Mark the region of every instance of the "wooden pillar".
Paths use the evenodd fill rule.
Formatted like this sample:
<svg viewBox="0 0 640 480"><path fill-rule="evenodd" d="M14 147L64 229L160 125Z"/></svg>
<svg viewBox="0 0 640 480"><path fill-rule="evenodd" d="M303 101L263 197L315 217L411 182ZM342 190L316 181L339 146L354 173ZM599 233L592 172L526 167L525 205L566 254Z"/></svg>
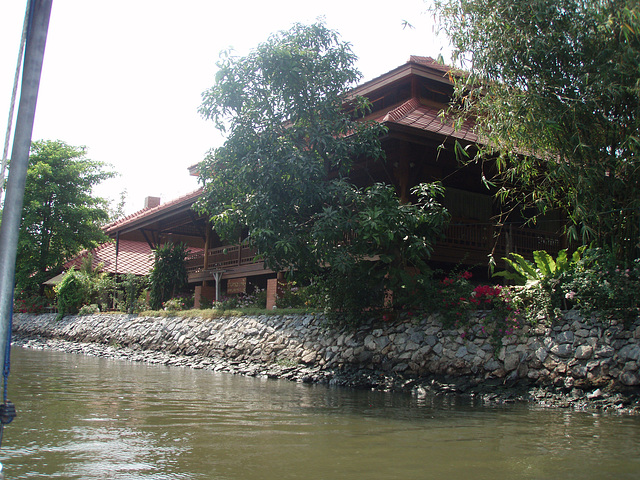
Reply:
<svg viewBox="0 0 640 480"><path fill-rule="evenodd" d="M266 310L273 310L276 306L277 299L282 297L282 286L284 283L284 273L280 271L277 275L277 278L269 279L267 281L267 299Z"/></svg>
<svg viewBox="0 0 640 480"><path fill-rule="evenodd" d="M398 152L398 157L394 164L394 174L395 178L398 183L399 191L397 192L401 203L405 204L409 203L410 198L411 168L410 148L406 142L402 142L399 147Z"/></svg>
<svg viewBox="0 0 640 480"><path fill-rule="evenodd" d="M209 254L211 238L211 226L208 220L206 223L206 229L204 249L204 262L203 269L206 270L209 268Z"/></svg>

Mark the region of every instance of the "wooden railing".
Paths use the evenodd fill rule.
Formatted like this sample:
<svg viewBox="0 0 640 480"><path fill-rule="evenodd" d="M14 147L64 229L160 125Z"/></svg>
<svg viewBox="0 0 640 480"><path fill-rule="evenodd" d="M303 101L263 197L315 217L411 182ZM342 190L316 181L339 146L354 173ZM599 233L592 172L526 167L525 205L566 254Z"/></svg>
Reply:
<svg viewBox="0 0 640 480"><path fill-rule="evenodd" d="M471 264L476 263L481 264L486 263L488 255L492 253L495 259L499 260L511 252L520 254L527 258L531 258L533 252L537 250L544 250L555 256L562 247L560 235L539 230L519 227L505 227L499 228L486 224L479 224L454 222L445 230L445 238L437 243L432 259L437 261L456 262Z"/></svg>
<svg viewBox="0 0 640 480"><path fill-rule="evenodd" d="M262 262L256 258L256 251L248 246L242 245L229 245L208 250L208 269L223 269ZM186 260L188 273L198 272L204 269L205 261L204 251L189 254Z"/></svg>
<svg viewBox="0 0 640 480"><path fill-rule="evenodd" d="M453 221L446 230L445 238L436 244L431 260L445 262L471 264L487 264L488 256L491 252L498 263L510 252L518 253L530 259L534 250L545 250L554 257L562 247L560 237L552 233L533 229L510 227L497 228L487 224L462 223ZM256 259L256 250L244 245L228 245L208 250L208 270L227 270L248 265L261 263L263 259ZM189 274L193 274L204 271L204 251L192 252L187 258L187 270Z"/></svg>

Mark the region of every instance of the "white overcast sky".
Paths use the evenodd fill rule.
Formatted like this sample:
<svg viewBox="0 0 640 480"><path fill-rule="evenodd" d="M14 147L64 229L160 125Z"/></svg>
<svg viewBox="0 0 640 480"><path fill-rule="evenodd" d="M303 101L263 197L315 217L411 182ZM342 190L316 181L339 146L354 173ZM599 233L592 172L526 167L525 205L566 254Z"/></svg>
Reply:
<svg viewBox="0 0 640 480"><path fill-rule="evenodd" d="M99 186L94 193L117 202L121 191L127 190L126 214L142 209L145 196L158 196L165 202L197 189L197 178L189 177L187 167L201 161L209 149L224 142L211 122L203 120L197 112L202 92L212 85L219 52L230 47L240 54L247 53L274 32L287 29L295 22L310 23L323 16L328 27L337 30L359 58L357 65L367 81L403 63L412 55L436 56L441 52L447 59L445 39L434 34L434 20L423 0L274 0L270 1L252 0L53 0L53 4L32 139L62 140L72 145L87 147L88 157L111 165L120 176ZM0 124L3 144L26 0L1 0L0 5ZM414 28L402 28L406 19Z"/></svg>

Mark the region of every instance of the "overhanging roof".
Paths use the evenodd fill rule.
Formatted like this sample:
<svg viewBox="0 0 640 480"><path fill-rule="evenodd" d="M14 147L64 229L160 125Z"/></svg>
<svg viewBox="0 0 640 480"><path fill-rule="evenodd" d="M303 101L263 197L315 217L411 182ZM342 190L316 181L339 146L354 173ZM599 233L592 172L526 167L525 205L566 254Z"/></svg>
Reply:
<svg viewBox="0 0 640 480"><path fill-rule="evenodd" d="M118 234L123 234L138 230L149 231L155 234L164 233L170 233L201 237L204 233L198 223L204 223L191 208L203 192L201 188L190 193L164 204L151 208L144 209L105 226L103 230L107 235L114 237Z"/></svg>

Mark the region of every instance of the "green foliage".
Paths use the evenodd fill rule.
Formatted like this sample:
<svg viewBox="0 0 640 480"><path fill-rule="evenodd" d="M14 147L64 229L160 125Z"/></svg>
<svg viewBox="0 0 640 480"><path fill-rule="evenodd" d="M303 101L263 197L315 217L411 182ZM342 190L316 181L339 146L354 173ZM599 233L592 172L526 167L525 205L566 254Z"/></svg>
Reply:
<svg viewBox="0 0 640 480"><path fill-rule="evenodd" d="M177 298L172 298L164 302L163 302L162 306L165 311L171 311L169 312L177 311L188 310L188 303L184 297L175 297Z"/></svg>
<svg viewBox="0 0 640 480"><path fill-rule="evenodd" d="M114 278L106 273L102 272L103 264L97 264L94 268L92 255L88 253L85 257L78 271L81 279L84 283L87 296L84 303L88 305L93 304L98 305L101 310L105 311L111 307L112 303L112 298L115 288Z"/></svg>
<svg viewBox="0 0 640 480"><path fill-rule="evenodd" d="M26 313L41 313L50 303L49 299L43 296L36 296L32 295L28 296L21 296L19 295L14 298L13 312Z"/></svg>
<svg viewBox="0 0 640 480"><path fill-rule="evenodd" d="M179 243L176 244L168 243L157 248L154 252L154 265L149 277L150 291L150 305L152 309L159 310L163 307L163 303L167 300L176 297L180 290L187 285L186 257L188 253L186 245Z"/></svg>
<svg viewBox="0 0 640 480"><path fill-rule="evenodd" d="M74 267L64 275L60 283L56 286L54 290L57 296L58 311L61 315L78 313L79 309L83 306L95 306L105 312L109 308L112 301L112 294L114 290L114 283L112 278L108 274L101 272L102 264L92 268L92 256L88 254L77 271ZM84 310L86 312L90 311L92 307Z"/></svg>
<svg viewBox="0 0 640 480"><path fill-rule="evenodd" d="M337 33L320 24L306 26L298 24L288 31L275 34L245 57L222 56L215 85L204 93L201 112L228 133L225 144L211 152L200 166L200 174L205 190L199 205L201 210L209 215L216 230L235 242L240 225L248 227L250 241L264 257L269 267L277 271L287 270L294 266L299 270L318 270L318 251L322 249L321 239L317 239L316 216L322 215L324 208L343 206L345 196L351 194L351 186L341 179L349 173L353 161L360 157L381 158L379 138L384 129L378 123L359 121L343 110L346 93L361 76L354 66L355 58L348 44L340 40Z"/></svg>
<svg viewBox="0 0 640 480"><path fill-rule="evenodd" d="M320 304L323 308L328 323L335 325L347 325L355 327L361 324L364 320L378 315L384 306L385 295L384 284L380 279L383 275L377 263L373 262L366 263L342 272L335 269L330 269L317 279L317 286Z"/></svg>
<svg viewBox="0 0 640 480"><path fill-rule="evenodd" d="M18 289L30 294L42 294L42 284L52 272L60 272L65 261L83 249L90 249L106 239L100 227L108 220L106 200L92 195L92 188L104 180L113 177L114 173L105 171L103 163L86 159L84 148L70 146L60 141L37 141L32 144L25 190L23 214L18 246L16 268L16 284Z"/></svg>
<svg viewBox="0 0 640 480"><path fill-rule="evenodd" d="M591 249L579 248L572 256L569 262L566 251L562 250L555 261L544 251L536 252L536 266L521 257L512 255L516 261L509 261L515 272L499 272L495 274L518 281L519 285L510 289L510 294L513 306L529 321L548 321L557 319L561 310L576 308L585 316L595 314L605 318L628 322L638 319L640 300L640 260L636 259L630 268L621 267L617 262L615 256L606 250L597 248Z"/></svg>
<svg viewBox="0 0 640 480"><path fill-rule="evenodd" d="M529 320L535 322L539 320L553 320L559 316L558 310L567 308L567 302L563 300L561 293L562 285L572 275L581 259L586 247L581 247L572 253L570 260L566 248L560 251L555 260L546 251L540 250L533 253L535 264L530 262L520 255L511 253L511 258L503 258L512 271L507 270L495 273L494 276L499 276L512 281L520 288L511 288L511 296L514 307L522 311Z"/></svg>
<svg viewBox="0 0 640 480"><path fill-rule="evenodd" d="M91 304L87 305L83 305L80 309L79 308L78 315L92 315L96 314L100 312L100 307L96 304Z"/></svg>
<svg viewBox="0 0 640 480"><path fill-rule="evenodd" d="M317 288L315 285L301 285L295 281L280 284L281 293L281 297L277 299L276 306L281 309L302 308L300 309L318 307Z"/></svg>
<svg viewBox="0 0 640 480"><path fill-rule="evenodd" d="M500 345L503 337L517 333L522 324L522 313L514 302L510 290L499 285L477 284L472 283L472 274L468 271L457 272L453 271L438 281L434 276L434 272L421 273L417 275L411 295L404 298L406 302L398 312L400 316L413 317L417 312L437 313L444 327L460 331L463 338L473 339L474 336L489 337L495 345Z"/></svg>
<svg viewBox="0 0 640 480"><path fill-rule="evenodd" d="M401 204L392 186L380 184L360 189L348 181L353 162L361 158L380 159L384 156L379 140L385 129L381 124L357 118L367 112L367 100L360 98L349 99L351 111L345 109L348 91L361 76L354 66L355 58L348 44L340 40L337 33L319 23L312 25L296 25L288 31L276 34L248 55L240 58L226 55L221 58L215 85L204 94L201 112L228 133L225 145L211 152L199 167L204 189L198 208L209 216L217 232L235 241L242 226L248 230L248 240L265 260L267 266L276 271L294 271L321 276L324 295L332 297L325 306L353 315L381 302L386 288L400 288L402 273L408 266L421 268L448 219L447 211L436 201L443 189L437 184L424 184L414 188L415 204ZM359 299L347 299L344 291L337 287L346 278L356 281L346 292L355 294ZM336 272L326 275L321 272L328 264Z"/></svg>
<svg viewBox="0 0 640 480"><path fill-rule="evenodd" d="M546 251L542 250L534 251L533 254L535 265L520 255L515 253L510 254L512 258L502 258L511 267L512 271L505 270L505 271L496 272L494 276L504 277L505 279L514 281L516 284L523 285L540 282L551 282L567 272L571 271L580 260L583 252L587 247L579 247L572 255L571 260L569 260L567 249L561 250L555 260Z"/></svg>
<svg viewBox="0 0 640 480"><path fill-rule="evenodd" d="M586 245L592 241L614 253L619 263L629 266L640 254L638 243L640 220L640 141L637 133L640 128L640 6L637 0L608 0L597 2L578 0L534 0L525 2L509 0L437 0L434 7L455 49L454 56L469 73L459 77L455 104L463 116L476 118L479 134L485 139L479 157L494 160L497 153L497 178L492 180L501 187L499 195L508 208L533 207L541 214L557 208L566 214L570 222L568 230L570 237Z"/></svg>
<svg viewBox="0 0 640 480"><path fill-rule="evenodd" d="M61 316L67 314L77 314L88 298L88 290L84 275L80 272L72 268L63 277L59 284L55 288L57 299L58 311Z"/></svg>
<svg viewBox="0 0 640 480"><path fill-rule="evenodd" d="M147 306L145 291L149 284L149 278L130 274L126 274L120 284L120 286L124 293L124 311L130 314L138 312L145 309Z"/></svg>
<svg viewBox="0 0 640 480"><path fill-rule="evenodd" d="M640 259L636 259L629 268L621 267L613 256L602 249L592 249L586 251L582 259L576 263L574 270L563 278L557 293L568 305L579 309L584 315L595 314L608 318L620 320L630 323L637 319L640 312Z"/></svg>

